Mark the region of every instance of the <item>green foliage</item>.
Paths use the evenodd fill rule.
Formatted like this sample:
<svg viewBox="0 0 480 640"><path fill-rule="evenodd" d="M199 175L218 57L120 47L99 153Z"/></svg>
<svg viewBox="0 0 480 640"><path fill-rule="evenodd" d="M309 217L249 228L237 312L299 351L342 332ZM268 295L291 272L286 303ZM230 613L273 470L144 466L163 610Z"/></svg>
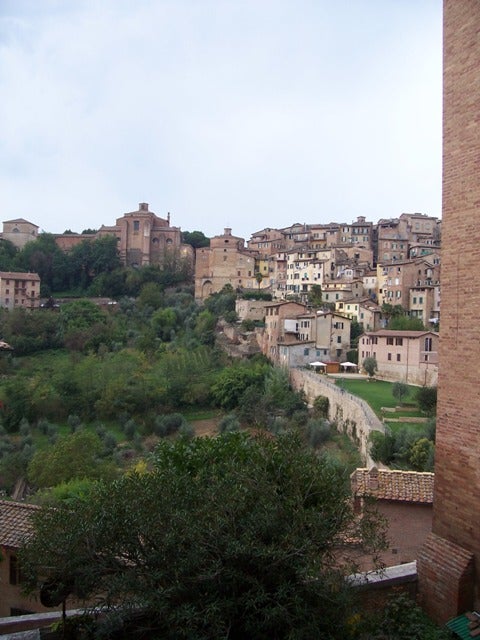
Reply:
<svg viewBox="0 0 480 640"><path fill-rule="evenodd" d="M408 395L410 390L409 386L405 383L397 381L392 384L392 396L402 404Z"/></svg>
<svg viewBox="0 0 480 640"><path fill-rule="evenodd" d="M388 430L383 434L377 431L370 432L370 452L372 459L394 467L419 471L433 471L434 459L434 436L431 425L426 424L423 429L401 428L393 432Z"/></svg>
<svg viewBox="0 0 480 640"><path fill-rule="evenodd" d="M318 308L322 307L323 303L323 298L321 286L317 284L313 284L308 294L308 304L314 308Z"/></svg>
<svg viewBox="0 0 480 640"><path fill-rule="evenodd" d="M230 413L225 415L219 423L218 427L219 433L227 433L239 431L241 426L238 418L235 413Z"/></svg>
<svg viewBox="0 0 480 640"><path fill-rule="evenodd" d="M437 401L437 387L430 387L427 386L418 388L415 399L420 410L424 412L429 415L435 415L436 411Z"/></svg>
<svg viewBox="0 0 480 640"><path fill-rule="evenodd" d="M137 303L139 307L148 307L154 310L158 309L162 306L163 302L163 294L162 287L158 283L154 282L147 282L141 286L139 295L137 299Z"/></svg>
<svg viewBox="0 0 480 640"><path fill-rule="evenodd" d="M272 301L272 294L266 291L258 290L252 290L250 291L243 291L241 294L241 298L248 300L259 300Z"/></svg>
<svg viewBox="0 0 480 640"><path fill-rule="evenodd" d="M151 323L156 335L163 341L170 341L174 336L174 332L177 325L177 316L174 308L164 308L156 311L152 316Z"/></svg>
<svg viewBox="0 0 480 640"><path fill-rule="evenodd" d="M386 607L379 609L374 613L365 615L355 635L361 640L418 640L453 640L453 636L447 629L437 627L411 598L403 594L391 597Z"/></svg>
<svg viewBox="0 0 480 640"><path fill-rule="evenodd" d="M356 318L352 318L350 326L350 343L353 347L357 347L359 338L362 334L364 330L362 324L359 323ZM357 360L354 361L357 362Z"/></svg>
<svg viewBox="0 0 480 640"><path fill-rule="evenodd" d="M155 418L154 429L155 434L161 437L165 437L173 434L177 432L185 425L186 425L186 421L183 415L179 413L173 413L161 416L158 416Z"/></svg>
<svg viewBox="0 0 480 640"><path fill-rule="evenodd" d="M231 285L225 285L220 292L211 295L204 301L205 308L211 312L216 317L224 316L229 311L235 311L235 307L236 295Z"/></svg>
<svg viewBox="0 0 480 640"><path fill-rule="evenodd" d="M330 438L331 432L331 425L326 421L313 418L308 421L306 426L307 434L307 438L309 443L312 448L317 448L326 442Z"/></svg>
<svg viewBox="0 0 480 640"><path fill-rule="evenodd" d="M321 638L346 636L346 622L351 606L348 586L343 576L353 568L345 563L349 548L338 548L338 540L356 537L368 553L381 542L374 515L368 512L362 520L355 519L348 493L348 479L332 462L306 450L296 436L252 438L241 432L214 438L163 440L155 454L153 472L128 474L112 484L95 483L85 498L40 511L34 518L35 535L29 540L20 557L27 585L34 589L42 579L67 587L81 598L94 599L103 612L98 624L110 624L141 613L141 623L124 630L133 639L141 626L145 635L174 640L224 638Z"/></svg>
<svg viewBox="0 0 480 640"><path fill-rule="evenodd" d="M404 331L422 331L426 329L421 319L416 317L411 317L406 315L404 316L400 316L392 317L389 321L387 327L389 330Z"/></svg>
<svg viewBox="0 0 480 640"><path fill-rule="evenodd" d="M378 369L377 360L373 357L368 357L363 360L362 366L367 373L369 377L370 378L375 377L374 376Z"/></svg>
<svg viewBox="0 0 480 640"><path fill-rule="evenodd" d="M76 300L62 305L60 309L60 317L66 332L73 330L80 329L90 330L94 325L99 324L106 323L106 314L95 304L88 300Z"/></svg>
<svg viewBox="0 0 480 640"><path fill-rule="evenodd" d="M413 469L417 471L433 471L434 449L434 443L428 439L424 437L417 439L412 445L409 454L409 462Z"/></svg>
<svg viewBox="0 0 480 640"><path fill-rule="evenodd" d="M195 231L191 232L187 231L182 231L182 243L186 244L190 244L192 247L197 248L206 247L210 246L210 239L204 235L204 233L200 231Z"/></svg>
<svg viewBox="0 0 480 640"><path fill-rule="evenodd" d="M322 396L320 395L315 398L313 405L314 416L318 418L322 418L327 419L329 416L329 407L330 405L328 396Z"/></svg>
<svg viewBox="0 0 480 640"><path fill-rule="evenodd" d="M249 363L240 362L225 368L219 374L215 382L212 387L212 396L215 404L227 410L231 410L237 407L243 394L248 387L252 387L263 388L264 379L268 369L268 365L260 364L254 364L253 366Z"/></svg>
<svg viewBox="0 0 480 640"><path fill-rule="evenodd" d="M35 486L41 488L47 488L76 479L94 479L104 477L114 477L115 471L111 464L100 459L102 448L102 443L97 435L88 431L82 430L61 438L51 447L47 450L39 450L33 457L28 467L27 475L30 482Z"/></svg>

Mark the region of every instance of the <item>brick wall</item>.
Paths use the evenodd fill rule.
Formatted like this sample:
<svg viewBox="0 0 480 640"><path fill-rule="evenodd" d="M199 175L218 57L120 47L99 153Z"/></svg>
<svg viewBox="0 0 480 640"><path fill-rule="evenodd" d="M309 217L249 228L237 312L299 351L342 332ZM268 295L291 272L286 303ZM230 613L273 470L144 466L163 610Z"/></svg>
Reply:
<svg viewBox="0 0 480 640"><path fill-rule="evenodd" d="M475 292L472 279L480 263L480 246L476 226L480 219L480 133L479 124L480 84L479 80L480 58L480 3L476 0L444 0L444 73L442 279L442 312L440 341L434 509L433 530L435 537L425 549L419 571L421 594L428 610L438 617L448 610L453 615L472 600L462 592L469 587L451 554L472 553L478 568L480 559L479 494L480 484L480 431L479 426L480 404L479 378L480 342L480 298ZM480 585L478 573L475 579L477 594ZM454 542L455 546L441 543ZM463 595L453 598L452 593Z"/></svg>

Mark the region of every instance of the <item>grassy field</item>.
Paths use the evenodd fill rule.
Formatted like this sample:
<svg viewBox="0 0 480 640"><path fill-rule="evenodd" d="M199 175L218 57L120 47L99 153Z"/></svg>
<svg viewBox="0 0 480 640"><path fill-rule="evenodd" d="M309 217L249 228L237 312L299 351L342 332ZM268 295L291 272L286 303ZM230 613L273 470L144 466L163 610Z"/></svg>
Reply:
<svg viewBox="0 0 480 640"><path fill-rule="evenodd" d="M392 389L393 383L379 380L371 380L339 378L336 381L337 386L341 386L347 391L363 399L368 403L379 418L386 417L390 417L395 418L408 416L413 417L422 415L414 403L414 398L417 387L409 386L409 395L403 400L407 407L391 414L386 414L381 411L381 407L394 408L399 404L392 394Z"/></svg>

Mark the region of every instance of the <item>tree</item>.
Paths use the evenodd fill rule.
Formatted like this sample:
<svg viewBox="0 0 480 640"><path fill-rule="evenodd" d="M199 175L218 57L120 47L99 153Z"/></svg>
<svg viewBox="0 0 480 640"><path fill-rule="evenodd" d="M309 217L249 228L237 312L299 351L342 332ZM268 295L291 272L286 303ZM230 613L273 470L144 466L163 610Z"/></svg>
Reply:
<svg viewBox="0 0 480 640"><path fill-rule="evenodd" d="M311 288L308 293L308 302L312 307L317 308L321 307L323 303L322 291L321 286L317 284L313 284Z"/></svg>
<svg viewBox="0 0 480 640"><path fill-rule="evenodd" d="M408 396L410 390L407 384L400 381L395 381L392 386L392 394L394 398L400 402L400 404L403 404L403 400Z"/></svg>
<svg viewBox="0 0 480 640"><path fill-rule="evenodd" d="M27 477L33 485L40 488L52 487L58 484L67 482L75 479L79 480L89 478L112 477L115 473L113 465L101 459L102 445L100 438L96 434L83 430L79 430L72 434L59 439L50 449L38 451L33 457L28 467Z"/></svg>
<svg viewBox="0 0 480 640"><path fill-rule="evenodd" d="M373 357L368 357L363 360L362 366L367 373L370 379L374 376L378 369L377 360Z"/></svg>
<svg viewBox="0 0 480 640"><path fill-rule="evenodd" d="M191 232L185 231L182 234L182 242L185 244L189 244L195 248L208 247L210 244L210 239L204 235L204 233L200 231L195 231Z"/></svg>
<svg viewBox="0 0 480 640"><path fill-rule="evenodd" d="M416 395L416 401L421 411L423 411L429 415L433 415L436 413L437 397L437 387L430 387L426 386L418 388Z"/></svg>
<svg viewBox="0 0 480 640"><path fill-rule="evenodd" d="M145 636L171 639L301 639L346 637L346 621L350 613L349 588L344 576L353 569L348 559L349 539L361 540L363 550L372 551L382 540L374 513L367 511L361 520L354 517L345 473L328 459L322 459L303 446L298 435L253 438L240 431L213 438L162 440L153 458L153 471L146 473L130 473L113 483L95 483L86 498L72 496L68 503L59 503L56 509L42 509L34 518L35 533L21 553L22 570L29 586L35 589L41 579L51 585L51 592L71 592L83 599L95 599L110 630L116 620L121 627L136 618ZM128 638L140 637L134 624L128 628Z"/></svg>

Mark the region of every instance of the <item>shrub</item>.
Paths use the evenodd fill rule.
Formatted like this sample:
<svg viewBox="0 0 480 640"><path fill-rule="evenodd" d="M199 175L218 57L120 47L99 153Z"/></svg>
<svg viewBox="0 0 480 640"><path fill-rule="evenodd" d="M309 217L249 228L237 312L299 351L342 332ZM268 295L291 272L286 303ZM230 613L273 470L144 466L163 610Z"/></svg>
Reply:
<svg viewBox="0 0 480 640"><path fill-rule="evenodd" d="M234 431L238 431L240 428L240 423L238 418L236 414L232 412L224 416L219 423L218 428L219 433L229 433Z"/></svg>
<svg viewBox="0 0 480 640"><path fill-rule="evenodd" d="M183 424L185 420L182 414L178 413L172 413L162 416L156 416L154 424L154 432L157 436L161 437L165 437L172 434L177 432Z"/></svg>
<svg viewBox="0 0 480 640"><path fill-rule="evenodd" d="M313 409L315 417L328 419L329 414L329 398L326 396L322 396L320 395L315 398L313 405Z"/></svg>
<svg viewBox="0 0 480 640"><path fill-rule="evenodd" d="M323 444L329 439L331 432L331 427L330 423L324 420L312 419L307 422L307 436L309 444L314 448L316 448Z"/></svg>
<svg viewBox="0 0 480 640"><path fill-rule="evenodd" d="M437 399L437 387L430 387L426 386L418 389L416 395L416 401L418 406L420 410L430 415L434 415L436 411Z"/></svg>

